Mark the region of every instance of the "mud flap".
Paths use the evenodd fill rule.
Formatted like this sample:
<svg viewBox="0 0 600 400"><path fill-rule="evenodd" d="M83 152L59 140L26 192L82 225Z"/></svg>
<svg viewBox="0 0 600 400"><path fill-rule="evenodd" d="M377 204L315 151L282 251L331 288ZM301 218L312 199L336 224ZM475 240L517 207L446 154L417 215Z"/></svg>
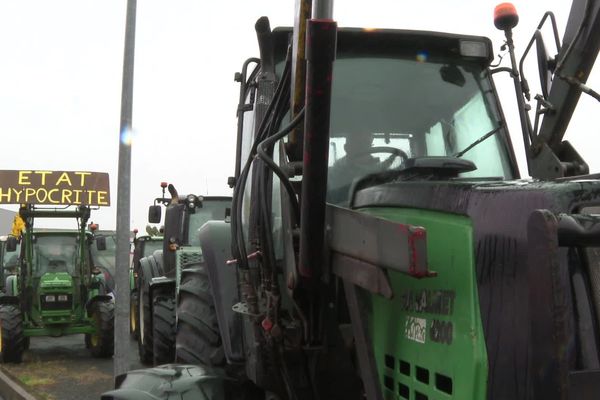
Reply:
<svg viewBox="0 0 600 400"><path fill-rule="evenodd" d="M113 297L108 295L96 295L87 301L85 307L88 314L88 316L91 312L91 308L93 304L97 301L113 301Z"/></svg>
<svg viewBox="0 0 600 400"><path fill-rule="evenodd" d="M227 360L231 363L244 361L243 334L242 328L243 322L239 313L233 312L232 307L239 302L237 270L234 265L227 265L231 258L231 228L229 223L218 221L209 221L199 229L203 257L206 261L219 327Z"/></svg>
<svg viewBox="0 0 600 400"><path fill-rule="evenodd" d="M179 398L187 398L199 400L226 400L225 384L226 380L224 373L216 370L200 366L167 364L162 366L148 369L133 370L116 377L116 389L102 394L101 400L165 400Z"/></svg>

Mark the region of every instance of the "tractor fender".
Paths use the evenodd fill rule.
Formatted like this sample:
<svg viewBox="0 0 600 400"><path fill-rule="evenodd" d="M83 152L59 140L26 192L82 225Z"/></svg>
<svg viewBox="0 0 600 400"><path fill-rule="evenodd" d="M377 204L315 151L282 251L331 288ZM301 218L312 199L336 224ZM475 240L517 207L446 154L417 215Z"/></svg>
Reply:
<svg viewBox="0 0 600 400"><path fill-rule="evenodd" d="M222 339L225 356L229 362L240 362L244 360L243 337L243 322L241 314L234 312L232 307L240 301L237 270L235 265L227 262L232 259L231 252L231 227L229 223L224 221L209 221L199 229L200 241L203 256L206 264L215 307L216 315Z"/></svg>
<svg viewBox="0 0 600 400"><path fill-rule="evenodd" d="M92 275L92 278L90 283L89 288L88 296L105 295L109 289L108 290L107 284L104 273L96 273Z"/></svg>
<svg viewBox="0 0 600 400"><path fill-rule="evenodd" d="M157 277L153 277L150 282L149 287L149 298L151 299L151 303L155 296L163 294L174 298L176 290L176 284L175 279L162 276Z"/></svg>
<svg viewBox="0 0 600 400"><path fill-rule="evenodd" d="M157 278L164 277L164 272L162 264L162 250L157 250L152 254L140 259L140 265L138 273L138 277L143 278L137 289L140 294L143 292L148 291L150 308L152 303L152 282Z"/></svg>
<svg viewBox="0 0 600 400"><path fill-rule="evenodd" d="M6 295L0 295L0 305L10 304L15 305L19 305L20 303L19 297L18 296Z"/></svg>
<svg viewBox="0 0 600 400"><path fill-rule="evenodd" d="M139 273L143 275L144 279L150 284L151 280L156 277L165 276L164 272L162 258L162 250L157 250L151 255L144 257L140 259L140 269Z"/></svg>
<svg viewBox="0 0 600 400"><path fill-rule="evenodd" d="M100 301L113 301L113 297L109 295L95 295L87 301L85 306L86 308L87 314L90 315L92 306L95 302Z"/></svg>
<svg viewBox="0 0 600 400"><path fill-rule="evenodd" d="M117 376L115 380L115 389L102 394L101 400L166 400L180 398L203 400L224 400L230 397L226 396L227 385L229 381L222 372L197 365L184 365L168 364L159 367L129 371L122 375Z"/></svg>

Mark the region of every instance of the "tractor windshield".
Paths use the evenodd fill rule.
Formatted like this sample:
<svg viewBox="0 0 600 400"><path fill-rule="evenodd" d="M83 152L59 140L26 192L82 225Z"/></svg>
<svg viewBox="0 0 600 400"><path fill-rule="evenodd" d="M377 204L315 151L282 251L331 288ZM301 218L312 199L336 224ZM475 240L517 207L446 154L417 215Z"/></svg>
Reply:
<svg viewBox="0 0 600 400"><path fill-rule="evenodd" d="M162 239L158 240L153 240L149 239L144 241L143 250L144 248L144 254L141 256L143 257L151 255L157 250L162 250L163 248L163 241Z"/></svg>
<svg viewBox="0 0 600 400"><path fill-rule="evenodd" d="M73 276L77 275L76 262L78 255L78 244L75 236L61 236L53 235L51 236L38 236L35 241L33 247L33 255L34 259L33 274L39 277L47 273L66 272Z"/></svg>
<svg viewBox="0 0 600 400"><path fill-rule="evenodd" d="M426 50L402 50L400 55L388 54L355 54L349 49L347 57L340 53L334 64L329 155L328 197L330 202L341 203L345 201L351 184L354 180L369 174L400 167L406 159L430 156L462 157L475 163L477 170L459 175L466 178L486 178L509 179L514 177L507 139L493 85L484 63L465 60L461 57L430 53ZM489 137L463 154L463 150L493 130Z"/></svg>
<svg viewBox="0 0 600 400"><path fill-rule="evenodd" d="M108 270L111 275L114 275L115 271L116 249L116 234L102 234L105 238L106 248L103 250L99 250L95 244L90 246L92 257L93 262L95 267L102 267Z"/></svg>
<svg viewBox="0 0 600 400"><path fill-rule="evenodd" d="M231 205L231 199L216 200L204 199L203 203L201 208L196 208L194 213L190 215L188 231L188 240L190 246L200 246L200 241L198 233L199 228L207 222L213 220L223 220L225 217L225 209Z"/></svg>

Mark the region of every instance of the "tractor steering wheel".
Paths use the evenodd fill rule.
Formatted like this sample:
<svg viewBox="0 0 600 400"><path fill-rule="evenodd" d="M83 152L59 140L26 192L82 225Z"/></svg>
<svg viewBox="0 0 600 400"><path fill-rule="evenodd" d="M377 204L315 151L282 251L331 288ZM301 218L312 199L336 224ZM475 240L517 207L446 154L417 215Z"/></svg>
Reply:
<svg viewBox="0 0 600 400"><path fill-rule="evenodd" d="M406 162L409 158L407 154L402 150L398 148L390 146L375 146L371 147L364 152L364 154L383 153L389 153L392 155L380 163L382 165L387 169L392 165L392 161L396 158L400 158L402 163Z"/></svg>
<svg viewBox="0 0 600 400"><path fill-rule="evenodd" d="M375 153L390 153L391 155L383 161L378 160L376 165L371 164L361 171L348 167L346 163L341 167L336 163L329 169L328 184L327 201L336 204L343 204L347 201L350 187L353 180L372 173L382 172L391 168L393 162L396 158L400 158L402 163L405 163L409 157L403 150L390 146L377 146L368 148L363 151L354 154L353 158L359 158ZM358 165L360 162L353 161Z"/></svg>

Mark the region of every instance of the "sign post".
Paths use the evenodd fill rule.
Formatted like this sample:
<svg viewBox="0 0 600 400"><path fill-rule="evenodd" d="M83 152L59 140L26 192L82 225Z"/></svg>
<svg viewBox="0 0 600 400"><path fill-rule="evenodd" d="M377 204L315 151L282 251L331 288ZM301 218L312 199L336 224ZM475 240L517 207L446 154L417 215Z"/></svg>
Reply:
<svg viewBox="0 0 600 400"><path fill-rule="evenodd" d="M130 297L129 278L130 228L130 198L131 176L131 139L134 63L136 11L136 0L128 0L127 5L122 87L120 132L119 133L119 155L118 178L117 211L116 227L117 231L117 237L115 305L115 335L114 374L115 378L128 370L126 354L129 346L129 302Z"/></svg>

